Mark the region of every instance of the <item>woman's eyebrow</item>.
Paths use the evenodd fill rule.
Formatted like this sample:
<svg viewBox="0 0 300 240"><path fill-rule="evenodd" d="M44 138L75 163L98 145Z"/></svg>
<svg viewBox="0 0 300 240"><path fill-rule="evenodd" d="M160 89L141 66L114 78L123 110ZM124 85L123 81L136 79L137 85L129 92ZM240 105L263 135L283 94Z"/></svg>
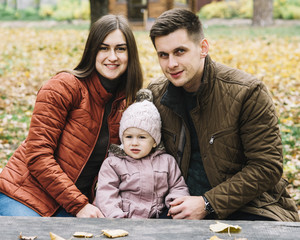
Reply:
<svg viewBox="0 0 300 240"><path fill-rule="evenodd" d="M125 43L121 43L119 44L115 45L117 46L127 46L127 44ZM110 46L110 44L102 43L101 44L101 45Z"/></svg>

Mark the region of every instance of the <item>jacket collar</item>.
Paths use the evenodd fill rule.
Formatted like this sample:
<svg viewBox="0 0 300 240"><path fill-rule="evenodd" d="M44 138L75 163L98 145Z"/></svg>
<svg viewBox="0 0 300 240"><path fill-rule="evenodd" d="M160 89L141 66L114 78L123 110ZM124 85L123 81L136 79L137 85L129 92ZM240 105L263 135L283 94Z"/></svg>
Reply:
<svg viewBox="0 0 300 240"><path fill-rule="evenodd" d="M102 105L108 102L113 96L113 94L108 92L107 91L101 83L101 82L96 72L93 72L91 76L92 77L87 78L87 80L86 81L91 94L94 98L96 103L100 105ZM116 97L117 100L123 100L125 97L125 91L123 90L117 92Z"/></svg>
<svg viewBox="0 0 300 240"><path fill-rule="evenodd" d="M197 92L196 93L198 101L198 102L201 106L205 106L208 100L208 98L211 93L214 86L216 73L215 72L215 64L211 59L209 55L207 55L205 61L203 75L201 80L201 84ZM169 81L167 89L162 98L161 101L162 104L170 108L176 113L181 116L185 116L184 111L185 107L182 105L184 104L182 100L184 96L183 89L182 87L177 87L175 86L170 82Z"/></svg>
<svg viewBox="0 0 300 240"><path fill-rule="evenodd" d="M115 156L119 158L125 159L129 161L139 161L136 159L134 159L126 154L123 148L123 145L111 144L108 151L109 152L109 156ZM159 154L165 153L165 148L163 144L163 142L161 142L155 149L155 150L146 157L145 158L151 159L156 156L161 155Z"/></svg>

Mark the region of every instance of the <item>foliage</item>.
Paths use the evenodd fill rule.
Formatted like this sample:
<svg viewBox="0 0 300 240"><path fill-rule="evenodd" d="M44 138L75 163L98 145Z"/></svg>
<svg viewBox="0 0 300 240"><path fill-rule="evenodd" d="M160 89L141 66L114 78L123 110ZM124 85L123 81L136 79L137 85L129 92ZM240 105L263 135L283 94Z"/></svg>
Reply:
<svg viewBox="0 0 300 240"><path fill-rule="evenodd" d="M300 156L299 129L300 125L299 96L299 88L300 70L299 66L300 56L300 34L294 27L289 32L297 32L289 36L286 26L276 31L272 28L264 28L262 32L260 28L244 28L208 27L206 31L210 46L210 55L214 60L246 71L262 79L268 87L272 96L278 113L284 152L284 176L290 183L289 191L300 207ZM0 33L0 152L0 172L16 148L26 137L37 91L41 85L59 70L73 68L80 59L88 33L88 29L81 30L67 29L50 30L46 29L17 29L1 28ZM144 86L162 74L157 59L156 54L147 32L135 32L142 66L146 82ZM286 31L283 35L282 30Z"/></svg>
<svg viewBox="0 0 300 240"><path fill-rule="evenodd" d="M34 8L30 8L19 10L15 10L14 8L8 7L4 7L4 6L0 4L0 20L17 20L21 19L32 20L39 20L43 18L38 14L38 10Z"/></svg>
<svg viewBox="0 0 300 240"><path fill-rule="evenodd" d="M229 1L220 1L216 2L214 1L211 3L206 5L200 9L199 14L200 18L210 19L213 18L232 18L236 17L243 18L250 18L252 17L253 7L253 2L248 0L231 0Z"/></svg>
<svg viewBox="0 0 300 240"><path fill-rule="evenodd" d="M298 0L275 0L274 3L274 7L273 14L275 18L290 19L300 19L300 1Z"/></svg>
<svg viewBox="0 0 300 240"><path fill-rule="evenodd" d="M198 14L201 18L207 19L216 18L252 18L253 14L253 0L225 0L217 2L213 1L212 3L208 4L201 8ZM274 18L283 19L300 19L300 0L273 0L273 14Z"/></svg>
<svg viewBox="0 0 300 240"><path fill-rule="evenodd" d="M58 21L78 19L89 20L90 18L90 8L89 1L71 0L58 0L56 6L52 5L46 4L41 5L40 9L30 8L22 10L18 9L16 10L12 8L0 4L0 20L34 20L49 19L53 19Z"/></svg>

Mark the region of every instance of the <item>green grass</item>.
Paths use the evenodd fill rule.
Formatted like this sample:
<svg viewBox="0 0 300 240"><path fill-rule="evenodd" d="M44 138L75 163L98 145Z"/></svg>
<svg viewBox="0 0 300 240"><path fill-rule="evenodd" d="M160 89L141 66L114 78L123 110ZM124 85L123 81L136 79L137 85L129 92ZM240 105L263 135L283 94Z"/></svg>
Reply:
<svg viewBox="0 0 300 240"><path fill-rule="evenodd" d="M232 27L223 25L216 25L208 26L208 27L204 29L205 35L212 37L261 37L265 36L274 35L280 37L285 37L300 36L300 25L296 25L284 26L285 25L267 27L261 28L263 27L243 26L236 26Z"/></svg>

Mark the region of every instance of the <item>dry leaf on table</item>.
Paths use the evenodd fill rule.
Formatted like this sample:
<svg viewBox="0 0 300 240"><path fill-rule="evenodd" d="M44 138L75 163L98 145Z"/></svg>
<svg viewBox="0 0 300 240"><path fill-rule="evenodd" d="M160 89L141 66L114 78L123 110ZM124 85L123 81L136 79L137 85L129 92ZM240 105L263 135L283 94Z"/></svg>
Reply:
<svg viewBox="0 0 300 240"><path fill-rule="evenodd" d="M110 238L114 238L127 236L129 233L126 231L121 229L117 229L111 230L107 229L109 230L102 230L103 235L104 235Z"/></svg>
<svg viewBox="0 0 300 240"><path fill-rule="evenodd" d="M82 238L92 238L93 236L93 234L85 232L76 232L72 235L75 237Z"/></svg>
<svg viewBox="0 0 300 240"><path fill-rule="evenodd" d="M37 236L22 236L22 233L20 233L19 238L21 240L33 240L37 239Z"/></svg>
<svg viewBox="0 0 300 240"><path fill-rule="evenodd" d="M216 236L212 236L209 240L224 240Z"/></svg>
<svg viewBox="0 0 300 240"><path fill-rule="evenodd" d="M216 224L212 224L210 225L210 229L211 231L220 233L222 232L226 233L227 231L230 236L230 233L236 233L240 232L242 228L240 226L236 225L231 225L223 223L217 221L217 223Z"/></svg>
<svg viewBox="0 0 300 240"><path fill-rule="evenodd" d="M51 232L49 233L50 235L50 239L53 240L67 240Z"/></svg>

